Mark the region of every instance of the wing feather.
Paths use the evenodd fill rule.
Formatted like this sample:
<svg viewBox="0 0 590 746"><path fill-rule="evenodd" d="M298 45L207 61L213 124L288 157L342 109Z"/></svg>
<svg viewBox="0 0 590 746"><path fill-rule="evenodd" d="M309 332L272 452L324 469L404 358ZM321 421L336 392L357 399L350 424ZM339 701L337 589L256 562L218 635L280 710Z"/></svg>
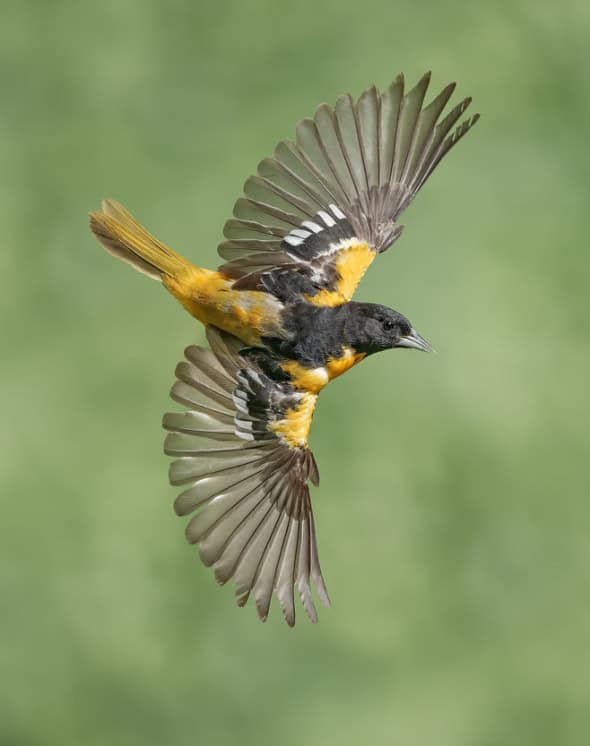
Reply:
<svg viewBox="0 0 590 746"><path fill-rule="evenodd" d="M446 86L428 105L424 104L431 77L427 72L413 88L406 92L403 75L398 76L382 94L372 85L355 101L349 94L340 97L334 107L320 104L312 118L303 119L296 127L295 141L285 140L278 144L272 157L261 160L257 173L246 181L243 197L236 201L233 218L226 223L219 253L227 262L220 269L246 287L274 293L283 300L286 286L297 297L319 294L317 302L332 304L349 301L368 264L363 259L356 274L348 265L345 287L339 284L339 254L353 246L367 246L374 256L392 244L402 232L396 221L440 161L477 121L478 115L466 119L453 129L472 99L465 99L441 120L441 116L455 88L455 83ZM286 274L299 277L296 281L285 280ZM338 223L338 231L330 230Z"/></svg>
<svg viewBox="0 0 590 746"><path fill-rule="evenodd" d="M305 444L294 445L289 435L290 413L296 413L305 396L307 428L314 410L309 405L309 394L298 392L285 382L277 383L241 352L241 342L209 326L207 331L211 350L191 345L185 352L186 359L176 367L177 380L172 389L172 398L190 408L186 412L167 413L163 425L168 431L164 451L175 458L170 467L170 484L185 487L174 503L176 514L190 517L186 530L187 541L198 546L201 559L205 565L212 566L217 580L222 584L232 580L235 584L238 604L243 607L252 592L258 615L263 621L267 618L273 592L277 596L288 625L295 623L294 590L296 586L310 620L318 621L310 586L313 581L323 605L330 605L318 560L308 481L317 484L318 476L313 457ZM299 434L302 421L296 420Z"/></svg>
<svg viewBox="0 0 590 746"><path fill-rule="evenodd" d="M377 88L373 85L361 94L356 108L358 121L358 140L365 169L367 192L372 194L374 189L379 185L379 116L380 103Z"/></svg>

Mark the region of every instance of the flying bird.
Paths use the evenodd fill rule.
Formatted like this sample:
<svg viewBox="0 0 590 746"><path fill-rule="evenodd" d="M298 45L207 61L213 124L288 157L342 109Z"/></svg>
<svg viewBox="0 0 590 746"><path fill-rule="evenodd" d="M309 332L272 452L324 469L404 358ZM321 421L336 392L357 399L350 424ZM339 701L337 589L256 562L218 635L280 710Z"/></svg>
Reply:
<svg viewBox="0 0 590 746"><path fill-rule="evenodd" d="M238 605L243 606L252 595L259 618L266 620L274 592L289 626L295 624L295 588L312 623L318 621L311 586L324 606L331 604L320 566L308 483L319 485L318 469L307 439L319 392L331 381L368 356L383 350L406 348L429 351L430 346L403 314L383 305L351 301L355 289L371 262L401 236L399 217L445 155L473 127L479 115L462 118L472 99L464 99L442 116L456 85L448 85L427 105L423 105L430 80L429 72L408 92L401 74L381 93L372 85L355 101L349 94L339 98L334 107L324 104L297 126L295 140L283 140L247 181L223 230L225 238L217 250L224 261L217 271L196 266L151 235L117 201L104 200L101 211L90 213L90 228L106 250L162 284L206 330L209 348L190 345L178 366L170 397L187 410L164 414L165 452L175 458L170 467L170 483L183 489L174 502L176 514L191 517L185 530L189 543L197 544L203 564L213 567L218 583L235 582Z"/></svg>

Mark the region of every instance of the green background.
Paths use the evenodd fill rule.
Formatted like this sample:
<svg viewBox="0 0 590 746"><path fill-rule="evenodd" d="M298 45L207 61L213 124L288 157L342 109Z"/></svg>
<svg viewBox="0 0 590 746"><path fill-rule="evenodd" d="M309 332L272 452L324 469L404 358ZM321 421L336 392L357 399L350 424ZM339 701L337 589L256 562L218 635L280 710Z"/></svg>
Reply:
<svg viewBox="0 0 590 746"><path fill-rule="evenodd" d="M495 2L217 2L79 1L2 3L0 40L0 231L1 311L0 741L1 745L303 744L426 746L576 746L587 741L590 724L590 508L588 504L588 449L590 104L587 50L590 16L587 2ZM183 538L183 522L173 515L160 427L175 364L187 343L204 339L202 331L158 286L106 255L88 233L87 214L105 195L121 200L157 235L198 263L214 268L220 231L245 178L303 116L348 90L358 95L371 81L383 87L402 69L411 83L432 67L434 90L456 78L460 95L472 94L483 119L443 164L405 215L405 236L364 279L358 298L385 303L405 312L439 352L435 355L396 352L373 357L323 392L311 435L323 482L314 496L322 563L334 604L313 627L300 612L295 630L286 628L275 602L267 625L259 624L252 607L236 608L230 588L220 589Z"/></svg>

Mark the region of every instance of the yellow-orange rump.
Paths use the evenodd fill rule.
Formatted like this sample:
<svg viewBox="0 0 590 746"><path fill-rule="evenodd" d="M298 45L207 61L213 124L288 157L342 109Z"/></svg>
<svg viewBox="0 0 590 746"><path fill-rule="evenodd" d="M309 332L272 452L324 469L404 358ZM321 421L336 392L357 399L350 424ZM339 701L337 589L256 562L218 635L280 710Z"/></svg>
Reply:
<svg viewBox="0 0 590 746"><path fill-rule="evenodd" d="M282 308L281 302L273 296L259 291L238 291L231 289L232 281L221 273L191 266L177 276L163 278L163 284L193 316L206 325L211 324L237 337L247 344L259 345L263 336L280 336L279 315Z"/></svg>

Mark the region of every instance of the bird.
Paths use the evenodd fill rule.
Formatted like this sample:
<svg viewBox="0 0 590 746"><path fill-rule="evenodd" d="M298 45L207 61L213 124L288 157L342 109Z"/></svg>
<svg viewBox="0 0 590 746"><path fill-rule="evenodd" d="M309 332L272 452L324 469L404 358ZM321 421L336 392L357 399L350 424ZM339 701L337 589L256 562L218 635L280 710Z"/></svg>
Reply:
<svg viewBox="0 0 590 746"><path fill-rule="evenodd" d="M357 99L346 93L332 106L324 104L297 125L294 140L283 139L247 180L224 229L218 253L223 261L216 271L195 265L154 237L120 203L104 199L101 210L90 212L90 230L107 251L161 284L204 327L209 346L190 345L176 368L171 398L185 409L164 414L165 453L173 458L168 475L172 486L182 488L173 505L178 516L190 516L185 535L221 585L232 580L238 605L243 607L252 596L258 617L265 622L274 595L289 626L294 626L296 594L311 622L319 620L311 588L324 607L331 606L319 559L309 485L319 486L319 471L307 438L318 396L328 383L377 351L405 348L428 351L432 348L402 313L380 304L352 301L355 290L372 261L399 239L403 228L398 219L442 159L479 120L479 114L463 116L472 99L464 98L443 114L457 84L451 83L425 105L431 74L427 73L410 89L401 73L381 92L372 84Z"/></svg>

